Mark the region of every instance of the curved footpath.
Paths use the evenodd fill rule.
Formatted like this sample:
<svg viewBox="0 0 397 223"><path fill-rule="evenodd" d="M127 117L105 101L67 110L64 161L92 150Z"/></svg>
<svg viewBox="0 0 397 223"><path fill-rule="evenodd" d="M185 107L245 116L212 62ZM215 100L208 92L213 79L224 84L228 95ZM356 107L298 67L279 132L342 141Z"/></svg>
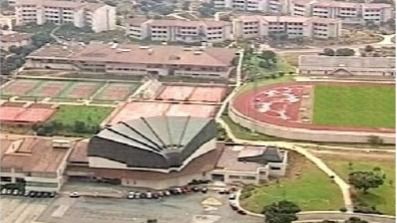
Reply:
<svg viewBox="0 0 397 223"><path fill-rule="evenodd" d="M345 220L351 217L358 217L364 220L375 223L395 223L395 216L383 215L367 214L357 213L353 213L353 205L350 194L349 190L350 186L331 169L320 159L315 156L305 149L292 143L284 142L267 142L244 140L235 137L231 131L229 127L223 120L219 118L217 120L225 129L227 133L232 140L237 143L244 143L256 145L273 145L281 147L298 152L312 162L329 176L333 176L334 181L339 187L343 194L344 202L347 212L331 211L312 211L302 212L298 213L298 221L295 223L319 222L325 219L332 220ZM239 209L244 210L247 214L251 216L263 218L263 215L251 212L241 207L239 200L239 198L242 190L239 190L236 195L236 205Z"/></svg>
<svg viewBox="0 0 397 223"><path fill-rule="evenodd" d="M388 223L395 222L395 216L380 215L353 213L353 204L350 192L350 185L348 184L330 168L320 159L303 147L306 143L295 144L295 143L275 141L256 141L240 139L234 135L229 126L225 123L221 117L222 113L231 99L237 92L241 84L239 80L237 85L233 92L226 99L216 117L216 121L224 128L227 134L234 142L244 144L260 145L265 146L272 145L295 151L304 156L330 177L332 177L335 182L339 187L342 193L345 207L348 211L346 213L335 211L304 212L298 213L299 220L296 222L317 222L324 219L335 220L344 220L350 218L348 217L356 216L371 222ZM239 202L239 197L242 191L237 191L236 202L237 207L245 211L249 215L263 218L263 215L251 212L242 208ZM313 145L309 143L306 145Z"/></svg>

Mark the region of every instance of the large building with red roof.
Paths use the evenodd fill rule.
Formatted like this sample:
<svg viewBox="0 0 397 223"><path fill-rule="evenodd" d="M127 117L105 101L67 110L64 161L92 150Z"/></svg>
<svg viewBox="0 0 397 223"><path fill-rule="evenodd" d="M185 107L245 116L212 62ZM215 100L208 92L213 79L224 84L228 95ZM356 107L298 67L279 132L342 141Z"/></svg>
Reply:
<svg viewBox="0 0 397 223"><path fill-rule="evenodd" d="M75 45L67 46L53 45L45 46L30 54L24 68L54 69L75 70L115 74L136 75L171 76L182 76L210 78L228 78L234 66L232 61L236 56L236 50L227 48L187 48L180 46L157 45L143 46L128 44L114 44L92 43L88 45Z"/></svg>

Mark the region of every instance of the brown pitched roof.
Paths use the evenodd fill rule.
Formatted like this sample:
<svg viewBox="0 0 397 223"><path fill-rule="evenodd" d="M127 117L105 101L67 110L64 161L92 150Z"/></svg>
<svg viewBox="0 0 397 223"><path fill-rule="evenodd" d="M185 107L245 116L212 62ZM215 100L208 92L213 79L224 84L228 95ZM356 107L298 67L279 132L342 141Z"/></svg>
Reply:
<svg viewBox="0 0 397 223"><path fill-rule="evenodd" d="M1 161L0 166L5 169L14 168L18 171L28 172L55 173L69 153L69 149L61 148L53 148L51 140L47 138L37 137L25 137L18 139L9 139L4 135L0 135L2 145L0 149L1 153Z"/></svg>
<svg viewBox="0 0 397 223"><path fill-rule="evenodd" d="M169 65L173 64L184 65L226 66L231 66L232 61L235 56L236 50L227 48L214 48L196 49L187 50L181 46L154 45L143 47L138 45L126 44L111 45L100 43L92 43L84 47L60 47L55 45L45 46L29 55L28 58L51 58L66 59L72 61L81 61L110 62L144 64L164 64Z"/></svg>

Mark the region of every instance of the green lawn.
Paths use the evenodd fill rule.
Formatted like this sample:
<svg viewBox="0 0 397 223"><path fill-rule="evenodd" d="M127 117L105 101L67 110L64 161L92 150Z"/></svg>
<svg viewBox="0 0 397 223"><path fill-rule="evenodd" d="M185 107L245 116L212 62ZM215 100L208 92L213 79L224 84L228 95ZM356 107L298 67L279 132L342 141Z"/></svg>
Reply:
<svg viewBox="0 0 397 223"><path fill-rule="evenodd" d="M394 86L344 86L318 85L315 87L314 108L314 114L313 121L315 124L319 124L337 126L366 127L376 127L395 128L395 91Z"/></svg>
<svg viewBox="0 0 397 223"><path fill-rule="evenodd" d="M376 189L370 189L368 194L361 194L360 192L358 199L363 201L371 206L376 206L377 209L386 214L395 215L395 167L394 156L390 159L377 159L359 158L353 159L348 156L330 156L324 155L320 157L343 178L346 180L348 179L348 175L351 171L364 170L372 170L376 167L380 167L386 175L386 179L384 185ZM353 163L352 164L352 169L349 168L349 162ZM389 182L392 181L392 184Z"/></svg>
<svg viewBox="0 0 397 223"><path fill-rule="evenodd" d="M296 163L290 165L290 169L293 173L288 177L280 179L279 184L274 182L267 186L262 186L257 188L252 191L252 195L247 198L241 200L241 205L247 209L254 212L260 213L265 205L285 199L297 203L302 210L307 211L332 210L338 210L343 207L343 197L337 185L311 162L302 157L294 162ZM299 164L299 168L295 166Z"/></svg>
<svg viewBox="0 0 397 223"><path fill-rule="evenodd" d="M73 125L76 121L80 121L84 122L89 125L99 125L111 112L114 108L108 107L90 106L68 105L61 105L58 110L53 117L51 121L56 121L61 123L64 125Z"/></svg>

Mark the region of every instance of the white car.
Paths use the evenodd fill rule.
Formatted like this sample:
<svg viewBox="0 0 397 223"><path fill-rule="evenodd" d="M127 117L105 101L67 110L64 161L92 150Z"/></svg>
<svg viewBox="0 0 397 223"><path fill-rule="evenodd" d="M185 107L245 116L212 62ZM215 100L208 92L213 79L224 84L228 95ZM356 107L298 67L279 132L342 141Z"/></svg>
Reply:
<svg viewBox="0 0 397 223"><path fill-rule="evenodd" d="M73 198L77 198L80 197L79 193L77 192L71 192L69 195L69 197Z"/></svg>

